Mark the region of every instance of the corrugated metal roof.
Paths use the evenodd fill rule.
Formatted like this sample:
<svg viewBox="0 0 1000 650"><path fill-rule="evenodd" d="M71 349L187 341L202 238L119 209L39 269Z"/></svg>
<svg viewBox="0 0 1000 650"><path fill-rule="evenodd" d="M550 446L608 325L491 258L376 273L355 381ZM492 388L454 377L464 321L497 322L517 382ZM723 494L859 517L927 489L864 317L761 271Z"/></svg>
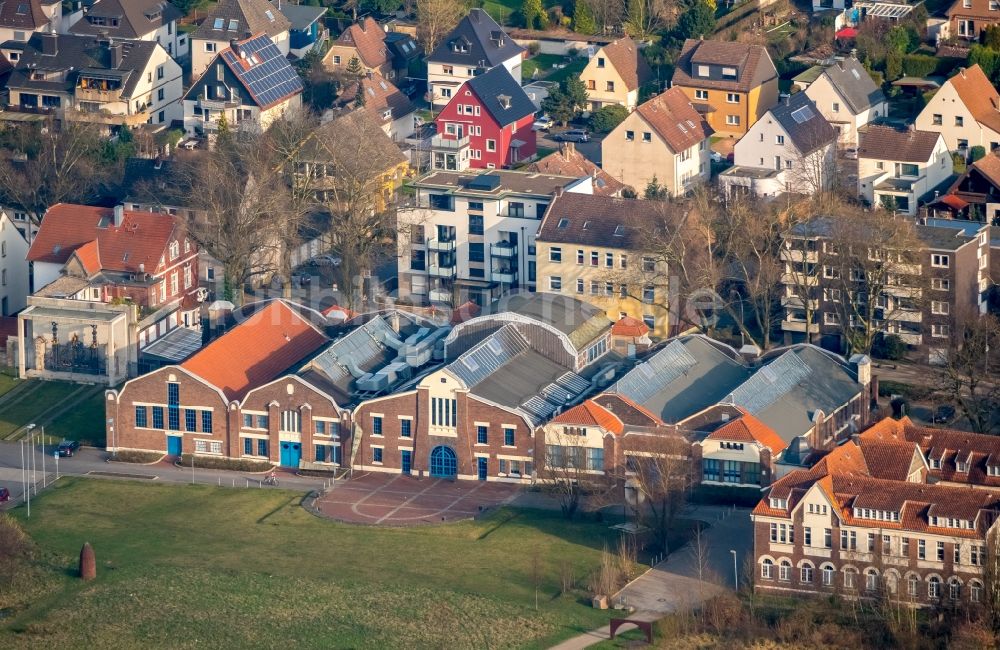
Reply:
<svg viewBox="0 0 1000 650"><path fill-rule="evenodd" d="M449 370L465 383L467 387L471 388L485 379L515 357L529 349L528 343L513 325L506 325L463 354L448 366Z"/></svg>
<svg viewBox="0 0 1000 650"><path fill-rule="evenodd" d="M753 414L758 413L774 403L807 377L813 371L793 352L786 352L768 365L762 367L732 393L726 401L739 406Z"/></svg>
<svg viewBox="0 0 1000 650"><path fill-rule="evenodd" d="M641 404L696 365L698 361L688 352L682 340L674 340L645 362L638 365L617 382L613 390Z"/></svg>

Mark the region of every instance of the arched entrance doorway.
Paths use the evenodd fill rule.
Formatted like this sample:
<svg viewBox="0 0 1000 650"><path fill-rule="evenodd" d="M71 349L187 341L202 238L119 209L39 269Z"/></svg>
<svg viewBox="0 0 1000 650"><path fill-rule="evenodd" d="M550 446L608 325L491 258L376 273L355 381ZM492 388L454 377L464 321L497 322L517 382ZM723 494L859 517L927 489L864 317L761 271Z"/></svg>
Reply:
<svg viewBox="0 0 1000 650"><path fill-rule="evenodd" d="M430 473L432 477L441 478L455 478L457 474L457 460L456 455L453 449L444 445L433 448L430 454Z"/></svg>

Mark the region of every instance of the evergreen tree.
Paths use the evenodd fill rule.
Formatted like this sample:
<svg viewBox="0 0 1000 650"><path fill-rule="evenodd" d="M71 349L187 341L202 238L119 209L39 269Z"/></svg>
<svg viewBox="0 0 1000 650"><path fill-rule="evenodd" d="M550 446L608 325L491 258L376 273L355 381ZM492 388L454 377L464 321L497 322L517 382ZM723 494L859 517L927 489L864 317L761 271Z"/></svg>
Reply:
<svg viewBox="0 0 1000 650"><path fill-rule="evenodd" d="M587 3L582 0L577 0L574 10L573 19L573 30L578 33L585 34L595 34L598 30L597 23L592 11Z"/></svg>
<svg viewBox="0 0 1000 650"><path fill-rule="evenodd" d="M362 64L357 56L352 56L349 61L346 68L346 73L350 78L360 79L364 74L364 70Z"/></svg>
<svg viewBox="0 0 1000 650"><path fill-rule="evenodd" d="M356 94L354 100L354 107L363 107L366 103L363 84L358 81Z"/></svg>
<svg viewBox="0 0 1000 650"><path fill-rule="evenodd" d="M587 97L586 89L582 81L577 77L572 77L561 82L560 86L552 90L549 95L542 102L542 109L555 120L565 124L574 118L580 110L586 107Z"/></svg>
<svg viewBox="0 0 1000 650"><path fill-rule="evenodd" d="M715 29L715 18L714 11L702 0L697 0L690 8L680 16L677 25L677 32L682 39L703 37L712 34Z"/></svg>

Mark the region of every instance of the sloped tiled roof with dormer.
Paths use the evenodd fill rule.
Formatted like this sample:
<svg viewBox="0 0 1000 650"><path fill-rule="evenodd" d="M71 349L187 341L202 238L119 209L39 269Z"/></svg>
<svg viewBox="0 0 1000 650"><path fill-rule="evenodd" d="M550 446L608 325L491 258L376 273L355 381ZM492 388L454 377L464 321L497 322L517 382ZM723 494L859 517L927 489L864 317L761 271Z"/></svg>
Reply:
<svg viewBox="0 0 1000 650"><path fill-rule="evenodd" d="M268 37L272 38L290 29L291 23L276 7L266 0L220 0L192 36L193 40L225 41L244 39L259 33L266 33Z"/></svg>
<svg viewBox="0 0 1000 650"><path fill-rule="evenodd" d="M514 41L484 9L473 8L427 58L428 62L461 65L472 67L491 68L523 53L525 49Z"/></svg>

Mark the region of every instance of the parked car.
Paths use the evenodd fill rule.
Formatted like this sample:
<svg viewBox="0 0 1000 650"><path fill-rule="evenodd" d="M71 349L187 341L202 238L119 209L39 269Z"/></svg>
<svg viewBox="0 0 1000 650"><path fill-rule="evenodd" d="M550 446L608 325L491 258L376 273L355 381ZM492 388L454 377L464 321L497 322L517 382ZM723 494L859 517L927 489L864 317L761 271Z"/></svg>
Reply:
<svg viewBox="0 0 1000 650"><path fill-rule="evenodd" d="M946 424L951 422L954 418L956 412L954 407L950 405L940 405L935 410L932 417L934 423Z"/></svg>
<svg viewBox="0 0 1000 650"><path fill-rule="evenodd" d="M64 440L58 444L58 453L60 457L72 457L79 448L81 444L77 441L69 440Z"/></svg>
<svg viewBox="0 0 1000 650"><path fill-rule="evenodd" d="M0 487L0 502L6 502L10 500L11 496L8 488L4 487Z"/></svg>
<svg viewBox="0 0 1000 650"><path fill-rule="evenodd" d="M722 163L724 159L721 153L715 151L711 151L710 156L711 162L716 163Z"/></svg>
<svg viewBox="0 0 1000 650"><path fill-rule="evenodd" d="M548 131L554 124L554 120L547 115L542 115L535 120L533 124L533 130L538 131Z"/></svg>
<svg viewBox="0 0 1000 650"><path fill-rule="evenodd" d="M571 129L551 136L551 139L555 141L572 142L589 142L589 133L584 129Z"/></svg>
<svg viewBox="0 0 1000 650"><path fill-rule="evenodd" d="M339 256L326 254L317 256L311 259L310 262L318 266L332 266L336 267L340 265L342 261Z"/></svg>

